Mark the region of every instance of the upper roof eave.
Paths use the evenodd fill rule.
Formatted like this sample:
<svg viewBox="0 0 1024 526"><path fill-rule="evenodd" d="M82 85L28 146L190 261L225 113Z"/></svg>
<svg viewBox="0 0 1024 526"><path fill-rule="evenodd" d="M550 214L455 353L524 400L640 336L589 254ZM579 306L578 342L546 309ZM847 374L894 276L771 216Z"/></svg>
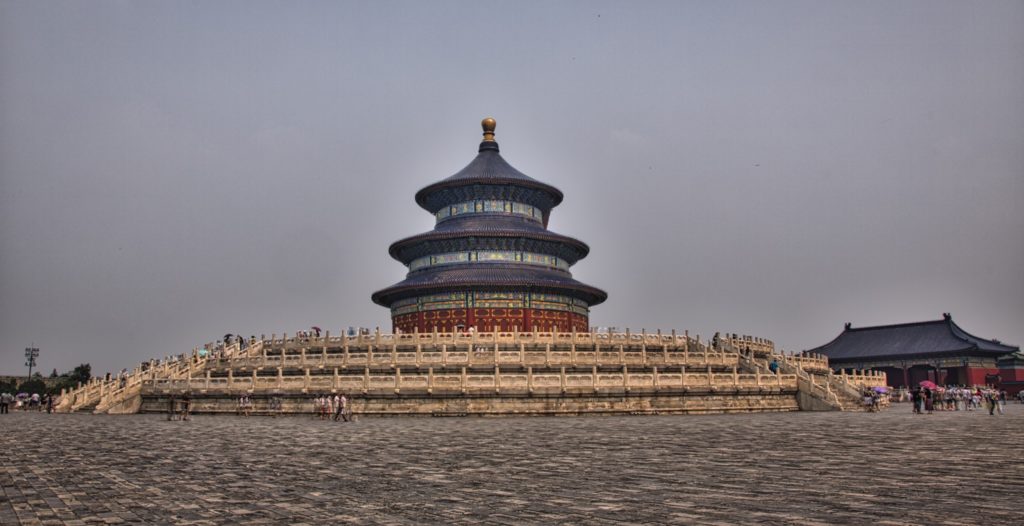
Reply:
<svg viewBox="0 0 1024 526"><path fill-rule="evenodd" d="M447 178L429 185L419 190L415 195L417 204L428 211L433 212L427 205L428 196L445 188L479 185L517 185L542 191L550 195L553 202L552 207L560 204L564 196L558 188L528 176L513 167L500 155L497 143L492 141L486 141L481 144L478 154L467 166Z"/></svg>

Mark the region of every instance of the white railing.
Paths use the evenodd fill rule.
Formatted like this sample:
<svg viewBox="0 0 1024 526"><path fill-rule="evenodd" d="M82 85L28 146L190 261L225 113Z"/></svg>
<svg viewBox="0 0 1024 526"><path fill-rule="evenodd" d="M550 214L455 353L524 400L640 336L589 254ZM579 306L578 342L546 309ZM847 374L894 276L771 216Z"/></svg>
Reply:
<svg viewBox="0 0 1024 526"><path fill-rule="evenodd" d="M364 394L418 393L429 394L446 392L468 394L477 393L594 392L611 390L617 392L652 392L664 390L705 391L753 390L796 390L797 375L727 372L659 372L655 367L652 371L630 372L627 367L615 372L594 370L587 372L567 372L564 367L557 373L550 372L536 373L532 371L484 374L472 373L463 368L461 372L438 374L428 371L417 374L404 374L399 370L392 374L297 376L167 379L143 380L142 387L144 394L205 393L276 393L360 392Z"/></svg>
<svg viewBox="0 0 1024 526"><path fill-rule="evenodd" d="M108 379L96 377L85 384L69 391L63 392L57 406L58 411L71 412L95 405L94 412L103 412L133 396L138 396L144 381L159 378L177 379L182 377L189 378L192 374L204 369L212 354L202 356L195 348L192 353L166 358L160 361L151 361L145 370L140 366L125 374L113 375ZM242 355L240 342L235 342L217 352L230 359ZM246 354L262 350L262 342L257 341L245 348Z"/></svg>
<svg viewBox="0 0 1024 526"><path fill-rule="evenodd" d="M481 347L473 350L409 351L385 350L377 351L371 350L323 353L305 353L288 355L272 354L239 357L207 364L209 369L316 368L320 369L385 366L414 366L418 367L441 366L585 366L597 365L664 366L697 366L708 365L720 367L730 367L738 365L738 354L722 351L715 352L703 347L697 352L654 349L647 351L613 351L532 349L511 350L507 347L498 349Z"/></svg>

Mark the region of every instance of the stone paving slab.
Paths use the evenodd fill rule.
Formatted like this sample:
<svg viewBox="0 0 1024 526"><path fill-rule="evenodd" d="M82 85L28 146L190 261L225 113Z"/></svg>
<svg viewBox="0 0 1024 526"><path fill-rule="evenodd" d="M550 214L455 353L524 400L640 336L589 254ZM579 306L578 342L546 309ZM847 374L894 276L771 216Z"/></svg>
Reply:
<svg viewBox="0 0 1024 526"><path fill-rule="evenodd" d="M1019 445L1024 427L1024 405L1010 404L1002 417L974 411L913 415L905 404L881 413L791 413L685 416L524 418L365 418L349 424L294 417L197 416L186 422L169 422L156 415L106 415L15 413L0 416L0 525L175 524L179 525L264 524L636 524L953 524L1024 525L1024 462ZM18 437L46 437L36 442Z"/></svg>

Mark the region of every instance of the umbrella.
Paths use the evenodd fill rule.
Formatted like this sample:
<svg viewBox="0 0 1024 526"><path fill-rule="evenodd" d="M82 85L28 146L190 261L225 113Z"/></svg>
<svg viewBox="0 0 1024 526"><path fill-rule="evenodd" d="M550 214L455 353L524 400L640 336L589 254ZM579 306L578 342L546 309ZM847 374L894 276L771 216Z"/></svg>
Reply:
<svg viewBox="0 0 1024 526"><path fill-rule="evenodd" d="M881 386L877 386L873 388L874 391L880 393L885 393L889 391L888 387Z"/></svg>
<svg viewBox="0 0 1024 526"><path fill-rule="evenodd" d="M923 380L925 381L921 381L919 385L922 387L930 389L934 389L938 386L935 383L928 380Z"/></svg>
<svg viewBox="0 0 1024 526"><path fill-rule="evenodd" d="M311 328L317 335L318 337L321 332L321 328L320 328L316 326L312 326Z"/></svg>

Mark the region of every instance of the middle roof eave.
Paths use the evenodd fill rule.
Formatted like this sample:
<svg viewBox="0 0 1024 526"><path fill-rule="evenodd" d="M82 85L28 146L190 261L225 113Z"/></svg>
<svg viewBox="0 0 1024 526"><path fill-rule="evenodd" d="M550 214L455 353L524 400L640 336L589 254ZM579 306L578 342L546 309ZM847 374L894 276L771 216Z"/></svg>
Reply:
<svg viewBox="0 0 1024 526"><path fill-rule="evenodd" d="M571 262L572 263L584 258L589 252L589 246L583 242L574 238L554 233L546 230L530 231L499 227L493 228L476 228L461 230L435 230L408 237L395 242L388 248L390 256L406 265L413 259L403 254L403 250L421 243L468 238L520 238L558 243L570 247L576 256Z"/></svg>

